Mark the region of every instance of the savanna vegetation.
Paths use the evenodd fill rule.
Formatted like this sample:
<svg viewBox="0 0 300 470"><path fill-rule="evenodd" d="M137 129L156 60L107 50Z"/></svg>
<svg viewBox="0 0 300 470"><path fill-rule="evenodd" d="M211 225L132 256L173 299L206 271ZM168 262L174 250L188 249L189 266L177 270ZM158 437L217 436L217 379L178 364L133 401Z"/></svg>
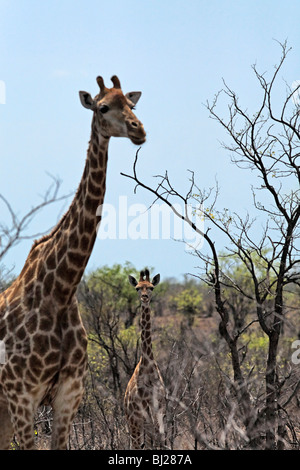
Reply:
<svg viewBox="0 0 300 470"><path fill-rule="evenodd" d="M155 290L152 302L152 335L155 357L160 367L168 393L167 410L168 437L167 444L170 449L237 449L264 448L266 435L265 408L265 375L268 350L268 337L261 329L257 320L255 302L244 298L235 291L228 292L229 327L238 332L238 350L241 370L249 392L255 425L255 432L250 439L245 426L244 413L239 392L235 380L230 351L226 342L219 330L219 316L216 310L212 289L202 281L187 276L182 282L172 279L164 279ZM128 263L124 265L105 266L87 275L80 285L78 296L83 320L89 336L89 363L85 395L73 425L69 444L71 449L129 449L129 438L123 411L123 398L127 384L139 359L140 338L139 319L140 310L138 296L128 281L128 273L138 276L137 268ZM286 296L286 319L278 350L278 369L280 413L280 447L300 449L299 388L299 365L292 363L293 343L297 339L300 329L299 311L300 301L299 290L293 288ZM50 440L52 421L50 408L40 408L36 421L36 437L38 448L47 448ZM247 276L241 264L234 258L228 263L228 276L242 278L247 284Z"/></svg>
<svg viewBox="0 0 300 470"><path fill-rule="evenodd" d="M123 175L133 180L134 188L152 193L154 199L162 201L182 220L204 239L204 250L193 252L199 266L192 275L180 280L164 278L163 266L149 267L152 274L161 273L162 281L155 290L152 302L152 335L155 359L158 363L168 392L166 420L167 424L167 448L175 449L300 449L300 275L299 268L300 210L299 129L300 101L295 100L295 91L286 87L286 95L281 104L273 100L275 84L288 54L287 44L283 43L280 61L269 78L252 66L259 88L257 108L250 111L227 84L206 107L210 115L224 131L227 139L223 146L231 154L232 163L256 176L256 186L252 186L251 212L243 215L223 207L219 201L219 187L207 189L197 186L197 176L191 171L186 194L181 194L173 185L167 173L156 177L153 187L138 177L138 151L135 159L132 175ZM129 436L124 418L123 399L127 384L140 357L139 302L137 295L128 282L128 274L138 277L138 271L146 266L127 265L103 266L83 278L78 290L78 299L81 313L89 338L88 350L89 364L84 397L72 427L69 443L70 449L129 449ZM11 228L0 224L0 235L5 252L18 242L25 226L34 213L21 220L16 218L8 203L4 201L11 218ZM38 448L48 448L52 425L51 408L39 409L35 425ZM177 201L193 207L194 220L187 212L180 214L176 209ZM218 232L225 240L222 247L217 247L214 236ZM5 274L0 280L2 289L10 282ZM55 191L52 199L46 194L45 205L58 197ZM206 223L204 233L199 221L204 219Z"/></svg>

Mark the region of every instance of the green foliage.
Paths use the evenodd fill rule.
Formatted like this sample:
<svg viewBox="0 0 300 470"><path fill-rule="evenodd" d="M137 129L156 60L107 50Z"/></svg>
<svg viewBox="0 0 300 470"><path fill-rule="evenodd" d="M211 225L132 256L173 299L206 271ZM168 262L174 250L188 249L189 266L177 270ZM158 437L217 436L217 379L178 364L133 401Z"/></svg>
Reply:
<svg viewBox="0 0 300 470"><path fill-rule="evenodd" d="M178 312L182 313L186 315L195 315L200 312L200 305L203 299L202 295L196 287L190 287L192 288L187 288L183 290L177 295L174 298L174 302L178 311Z"/></svg>
<svg viewBox="0 0 300 470"><path fill-rule="evenodd" d="M129 273L138 278L138 272L131 263L127 262L124 266L115 263L112 267L104 266L86 276L82 282L79 289L79 298L82 304L89 308L91 307L90 302L93 302L94 306L102 318L106 318L106 322L118 322L121 317L126 327L130 327L133 323L139 307L138 297L135 290L129 283L128 278Z"/></svg>
<svg viewBox="0 0 300 470"><path fill-rule="evenodd" d="M134 349L139 338L139 335L137 329L134 325L130 326L131 327L121 329L119 332L119 337L120 341L125 348L128 349Z"/></svg>
<svg viewBox="0 0 300 470"><path fill-rule="evenodd" d="M253 299L255 298L253 278L252 274L250 270L254 268L255 274L261 293L267 291L269 292L266 297L267 299L272 297L272 292L276 286L274 270L270 270L268 258L270 251L269 249L263 249L260 257L255 249L252 252L248 249L248 259L244 257L244 261L236 254L232 254L229 256L221 253L219 256L220 264L220 269L222 273L222 278L227 286L237 286L249 297ZM273 263L273 268L277 265Z"/></svg>
<svg viewBox="0 0 300 470"><path fill-rule="evenodd" d="M255 331L247 335L245 333L244 340L246 342L248 342L248 349L255 354L259 355L260 356L265 356L266 352L267 352L268 348L269 341L267 335Z"/></svg>
<svg viewBox="0 0 300 470"><path fill-rule="evenodd" d="M87 278L87 284L90 289L102 294L106 306L115 310L124 311L137 302L136 292L128 282L128 275L130 274L135 276L139 275L137 271L133 266L133 265L127 262L124 267L119 264L114 264L112 267L104 266L91 273Z"/></svg>
<svg viewBox="0 0 300 470"><path fill-rule="evenodd" d="M225 425L233 416L239 430L243 427L239 406L236 407L235 378L230 350L219 332L219 316L215 309L215 302L212 289L202 282L187 277L181 282L175 279L164 279L155 289L151 303L152 317L152 337L154 357L160 368L169 395L167 422L176 424L172 429L172 448L193 448L195 425L208 443L218 447L220 443L218 436L224 433ZM124 394L129 380L140 357L140 327L139 323L140 303L137 293L128 280L128 273L138 278L139 272L131 263L122 266L118 264L102 267L85 277L79 288L78 295L79 305L89 338L88 345L89 368L86 383L86 393L77 418L81 423L76 429L76 439L81 439L75 448L128 449L128 433L124 416L123 404ZM233 287L234 283L250 294L252 289L247 269L237 256L227 257L222 258L223 284L222 289L229 315L229 329L233 337L238 333L238 353L242 373L257 409L263 409L265 397L265 373L269 342L268 336L263 333L255 316L255 301L246 297ZM284 329L278 352L278 373L280 378L288 376L290 368L291 342L297 336L299 321L296 313L299 309L299 294L297 290L289 292L290 315ZM228 428L226 440L231 441L232 448L242 448L245 443L239 432ZM263 261L257 263L257 272L261 272L260 280L263 285L265 265ZM199 444L200 448L206 448L206 443ZM151 275L160 271L150 269ZM39 440L42 434L39 430Z"/></svg>

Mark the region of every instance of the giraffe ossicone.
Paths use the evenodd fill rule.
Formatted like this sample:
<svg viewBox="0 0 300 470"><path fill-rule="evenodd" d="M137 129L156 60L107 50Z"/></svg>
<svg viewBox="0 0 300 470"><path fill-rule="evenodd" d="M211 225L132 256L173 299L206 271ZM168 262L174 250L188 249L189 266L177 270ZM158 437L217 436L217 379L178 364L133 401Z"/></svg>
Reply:
<svg viewBox="0 0 300 470"><path fill-rule="evenodd" d="M68 210L55 227L49 234L34 242L20 274L10 287L0 295L0 340L5 348L5 362L0 364L0 449L9 448L14 433L21 449L34 449L34 415L39 405L46 403L51 405L53 410L52 449L66 449L71 424L82 398L87 361L87 337L77 306L76 291L92 251L96 237L96 229L101 218L97 214L97 207L103 204L106 186L107 154L110 137L127 137L135 144L140 145L145 142L146 136L143 126L133 112L133 108L141 96L141 92L133 92L123 95L119 78L112 76L113 88L105 88L103 77L96 78L101 91L93 98L88 92L79 92L82 105L93 111L90 140L83 175L74 198Z"/></svg>
<svg viewBox="0 0 300 470"><path fill-rule="evenodd" d="M129 280L130 284L137 290L141 303L141 356L139 361L127 386L124 399L125 414L130 434L131 445L133 449L164 449L166 445L166 428L165 424L166 404L166 391L158 365L154 358L151 337L151 316L150 303L153 289L157 286L160 281L160 276L158 273L150 282L150 274L148 269L141 271L139 281L130 275Z"/></svg>

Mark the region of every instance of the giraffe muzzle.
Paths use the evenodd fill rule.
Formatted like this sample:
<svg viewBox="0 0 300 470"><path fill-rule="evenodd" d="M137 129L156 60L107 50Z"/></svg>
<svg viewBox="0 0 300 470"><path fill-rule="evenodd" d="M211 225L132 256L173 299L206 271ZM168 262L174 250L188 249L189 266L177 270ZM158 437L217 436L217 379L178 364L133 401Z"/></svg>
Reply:
<svg viewBox="0 0 300 470"><path fill-rule="evenodd" d="M146 133L144 129L143 124L138 121L133 120L126 123L127 124L128 136L132 142L136 145L142 145L146 140Z"/></svg>
<svg viewBox="0 0 300 470"><path fill-rule="evenodd" d="M145 143L146 139L145 137L143 138L138 138L130 136L130 140L136 145L141 145Z"/></svg>

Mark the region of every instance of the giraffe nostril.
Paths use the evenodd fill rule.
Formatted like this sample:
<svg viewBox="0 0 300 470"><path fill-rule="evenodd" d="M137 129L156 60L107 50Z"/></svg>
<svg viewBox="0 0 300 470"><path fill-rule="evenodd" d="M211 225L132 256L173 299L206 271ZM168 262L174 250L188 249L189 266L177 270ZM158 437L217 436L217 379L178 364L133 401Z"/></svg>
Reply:
<svg viewBox="0 0 300 470"><path fill-rule="evenodd" d="M133 128L137 128L138 126L138 125L134 120L133 122L132 120L131 125Z"/></svg>

